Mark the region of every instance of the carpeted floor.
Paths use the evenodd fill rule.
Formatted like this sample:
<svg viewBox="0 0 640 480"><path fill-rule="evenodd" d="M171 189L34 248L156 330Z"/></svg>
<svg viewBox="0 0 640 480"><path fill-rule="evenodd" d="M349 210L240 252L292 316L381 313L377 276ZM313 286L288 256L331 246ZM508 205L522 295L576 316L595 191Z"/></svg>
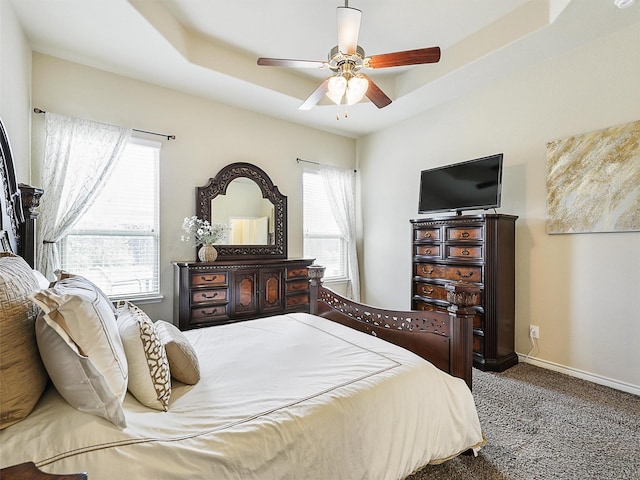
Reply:
<svg viewBox="0 0 640 480"><path fill-rule="evenodd" d="M640 480L640 397L629 394L537 367L522 363L502 373L487 373L473 369L473 391L482 427L488 442L477 457L463 455L441 465L428 466L406 480L458 479L471 480L537 480L541 479L602 480Z"/></svg>

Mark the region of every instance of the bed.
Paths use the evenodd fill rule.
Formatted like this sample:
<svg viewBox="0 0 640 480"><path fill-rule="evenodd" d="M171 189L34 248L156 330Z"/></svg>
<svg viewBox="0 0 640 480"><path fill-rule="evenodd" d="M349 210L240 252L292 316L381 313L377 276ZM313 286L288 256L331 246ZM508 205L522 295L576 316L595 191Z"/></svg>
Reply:
<svg viewBox="0 0 640 480"><path fill-rule="evenodd" d="M448 285L452 305L448 315L436 312L405 312L384 310L352 302L322 286L322 267L310 267L311 313L294 313L181 332L180 339L195 358L198 379L184 379L183 365L171 358L171 342L163 344L167 368L155 377L169 379L161 396L157 380L155 393L162 406L150 408L132 388L125 388L118 405L123 417L112 418L74 408L57 382L63 372L50 370L50 346L61 339L57 335L33 337L34 321L39 333L48 323L42 321L52 307L43 298L49 287L30 278L33 266L23 245L32 245L34 211L20 200L29 189L16 186L10 152L3 127L2 249L23 253L24 257L7 254L0 258L19 264L28 280L29 325L19 333L29 337L24 341L2 344L2 387L6 388L5 367L10 367L14 344L20 344L34 362L44 361L55 387L48 377L23 417L0 430L2 478L30 478L24 471L64 474L87 472L58 478L101 480L109 478L322 479L401 479L430 463L441 463L465 452L476 452L485 444L471 392L471 306L478 302L479 290L468 283ZM91 291L93 306L102 300L98 288L70 274L56 283ZM114 310L122 336L125 315L145 316L133 305ZM2 335L13 326L10 309L2 312ZM128 368L129 384L137 371L127 349ZM94 358L80 344L78 358L86 362ZM154 328L172 331L169 322L155 321ZM75 313L64 318L73 331L73 318L83 320ZM3 277L5 282L16 281L16 274ZM117 360L107 366L116 370Z"/></svg>

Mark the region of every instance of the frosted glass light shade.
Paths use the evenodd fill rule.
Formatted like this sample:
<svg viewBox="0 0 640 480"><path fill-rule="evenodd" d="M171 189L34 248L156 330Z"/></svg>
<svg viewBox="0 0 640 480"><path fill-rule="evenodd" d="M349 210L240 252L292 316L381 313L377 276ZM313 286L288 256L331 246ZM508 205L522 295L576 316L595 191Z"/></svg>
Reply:
<svg viewBox="0 0 640 480"><path fill-rule="evenodd" d="M326 96L339 106L345 93L347 86L347 81L344 77L340 76L334 76L329 79L328 86L328 90Z"/></svg>
<svg viewBox="0 0 640 480"><path fill-rule="evenodd" d="M337 7L337 14L338 38L338 47L340 52L346 55L350 55L356 53L362 12L358 9L346 7Z"/></svg>
<svg viewBox="0 0 640 480"><path fill-rule="evenodd" d="M368 83L367 79L361 76L354 76L348 81L346 93L347 103L348 105L352 105L358 103L365 95L368 88Z"/></svg>

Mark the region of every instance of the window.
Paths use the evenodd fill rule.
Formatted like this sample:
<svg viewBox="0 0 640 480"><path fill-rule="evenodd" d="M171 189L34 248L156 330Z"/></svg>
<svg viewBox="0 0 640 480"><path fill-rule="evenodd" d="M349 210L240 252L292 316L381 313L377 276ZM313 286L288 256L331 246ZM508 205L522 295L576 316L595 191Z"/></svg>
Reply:
<svg viewBox="0 0 640 480"><path fill-rule="evenodd" d="M306 170L303 173L303 202L304 256L316 259L314 263L326 267L324 279L328 281L333 280L347 280L347 247L345 239L340 233L333 216L319 172Z"/></svg>
<svg viewBox="0 0 640 480"><path fill-rule="evenodd" d="M87 211L61 243L61 261L63 269L86 277L100 287L107 295L120 298L153 297L159 295L159 163L160 143L131 137L105 186Z"/></svg>

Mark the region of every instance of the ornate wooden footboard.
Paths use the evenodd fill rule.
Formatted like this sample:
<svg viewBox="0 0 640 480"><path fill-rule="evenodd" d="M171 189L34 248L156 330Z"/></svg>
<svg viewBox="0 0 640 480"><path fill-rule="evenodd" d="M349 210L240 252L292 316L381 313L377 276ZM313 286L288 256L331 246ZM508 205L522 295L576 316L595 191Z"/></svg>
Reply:
<svg viewBox="0 0 640 480"><path fill-rule="evenodd" d="M442 370L452 375L464 379L471 390L472 370L472 330L473 306L479 303L480 289L473 284L461 282L446 285L448 301L452 304L447 313L432 311L397 311L378 308L358 303L343 297L322 286L324 267L310 265L309 269L312 313L367 333L403 347L426 359Z"/></svg>

